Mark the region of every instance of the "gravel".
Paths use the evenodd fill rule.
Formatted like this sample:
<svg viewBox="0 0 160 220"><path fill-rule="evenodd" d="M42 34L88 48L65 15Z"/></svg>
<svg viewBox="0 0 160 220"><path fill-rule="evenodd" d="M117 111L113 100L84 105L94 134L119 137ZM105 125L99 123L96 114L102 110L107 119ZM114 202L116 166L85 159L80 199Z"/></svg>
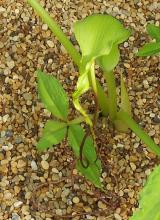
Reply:
<svg viewBox="0 0 160 220"><path fill-rule="evenodd" d="M103 172L102 179L107 192L102 194L105 199L100 199L99 193L90 183L76 175L72 184L71 177L71 172L73 161L73 154L65 143L42 153L37 152L35 145L41 134L45 121L51 117L39 101L37 93L35 69L42 69L58 78L63 84L70 97L74 89L78 74L70 58L64 48L52 34L47 25L42 23L38 17L26 3L18 0L1 0L0 5L0 53L1 57L0 66L0 170L1 177L0 182L0 200L1 204L0 211L0 219L15 220L25 219L30 220L47 220L56 219L55 215L71 215L71 219L127 220L137 206L138 193L152 169L159 161L154 154L149 152L137 137L132 133L123 134L116 131L113 134L107 124L105 129L99 125L97 131L97 144L100 150L100 155L103 161ZM55 1L41 0L51 14L55 18L69 38L76 44L72 29L74 21L93 13L108 13L123 21L126 27L130 27L133 31L128 41L121 45L121 60L116 69L117 82L119 85L119 73L125 73L130 99L132 103L134 118L154 139L156 143L160 145L160 127L159 123L160 111L159 79L160 75L160 58L156 57L144 58L137 58L134 53L149 39L145 30L146 23L154 23L160 26L160 5L158 0L154 1L137 0L125 2L121 0L108 1L98 0L87 1L59 0ZM87 106L90 102L90 94L83 97ZM74 214L88 212L80 216L74 216ZM106 87L105 80L101 79L102 84ZM77 169L72 172L77 175Z"/></svg>

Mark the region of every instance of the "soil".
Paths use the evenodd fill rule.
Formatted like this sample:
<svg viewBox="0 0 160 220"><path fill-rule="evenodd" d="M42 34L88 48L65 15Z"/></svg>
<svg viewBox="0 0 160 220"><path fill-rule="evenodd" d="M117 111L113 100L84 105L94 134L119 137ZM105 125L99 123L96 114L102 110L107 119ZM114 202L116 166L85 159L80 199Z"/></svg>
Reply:
<svg viewBox="0 0 160 220"><path fill-rule="evenodd" d="M130 131L126 134L117 132L110 128L107 122L105 130L99 122L96 132L97 136L97 144L100 151L100 156L103 161L103 167L102 180L107 193L101 193L83 178L78 175L77 170L73 169L74 178L71 180L71 172L74 167L74 156L68 146L63 143L43 153L38 153L35 146L41 134L45 121L51 117L50 113L45 109L37 96L35 69L42 69L58 78L70 97L75 87L78 74L69 56L48 28L33 11L26 1L16 0L0 0L0 7L0 105L0 219L17 220L39 220L62 219L61 214L67 219L127 220L138 205L138 194L151 171L154 166L159 163L159 159L152 153L147 150L145 145ZM78 0L62 0L56 1L40 1L60 25L69 38L76 44L72 30L74 22L93 13L99 13L110 14L121 20L125 26L132 29L132 36L121 47L121 60L115 71L118 86L121 72L125 73L130 99L132 103L134 118L153 139L156 143L160 145L160 69L160 58L156 56L148 58L137 58L134 53L149 39L145 29L147 23L154 23L160 26L160 3L156 1L134 0L130 1L116 0L94 0L90 1ZM90 105L90 96L84 96L85 106ZM101 77L101 82L106 88L105 80Z"/></svg>

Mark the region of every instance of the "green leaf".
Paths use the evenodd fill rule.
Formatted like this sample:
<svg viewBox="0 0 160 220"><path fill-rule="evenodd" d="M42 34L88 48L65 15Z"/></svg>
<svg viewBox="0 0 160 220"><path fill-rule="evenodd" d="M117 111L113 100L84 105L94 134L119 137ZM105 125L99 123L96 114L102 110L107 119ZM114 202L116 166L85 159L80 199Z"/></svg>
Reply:
<svg viewBox="0 0 160 220"><path fill-rule="evenodd" d="M37 71L38 81L38 89L39 95L46 108L55 116L60 119L65 120L67 120L68 113L69 109L69 105L68 98L63 88L57 79L52 76L48 75L43 72L39 70Z"/></svg>
<svg viewBox="0 0 160 220"><path fill-rule="evenodd" d="M39 141L37 145L37 149L41 151L46 150L48 148L52 147L52 146L60 143L64 138L66 134L67 130L67 124L62 122L54 121L49 120L45 125L42 136Z"/></svg>
<svg viewBox="0 0 160 220"><path fill-rule="evenodd" d="M140 126L136 123L128 113L123 111L119 111L117 114L117 120L123 121L141 140L147 145L148 149L149 149L157 155L160 156L160 146L156 145L156 144L152 139L146 132L142 130Z"/></svg>
<svg viewBox="0 0 160 220"><path fill-rule="evenodd" d="M152 172L149 177L145 185L140 194L139 209L140 210L136 211L130 219L131 220L150 220L148 219L159 220L160 218L160 166L157 166Z"/></svg>
<svg viewBox="0 0 160 220"><path fill-rule="evenodd" d="M102 188L102 185L100 179L101 173L99 168L100 164L100 163L98 160L97 163L90 163L88 167L86 168L84 168L81 164L80 160L78 160L76 166L77 170L80 171L82 175L83 175L95 185L96 187L101 188Z"/></svg>
<svg viewBox="0 0 160 220"><path fill-rule="evenodd" d="M68 140L69 144L72 148L77 158L78 157L80 156L80 146L82 141L85 134L83 129L80 125L74 124L76 125L71 125L69 126L68 135ZM96 161L97 157L95 147L93 141L91 137L87 137L83 147L83 154L86 159L90 162L92 163Z"/></svg>
<svg viewBox="0 0 160 220"><path fill-rule="evenodd" d="M118 44L121 43L127 39L130 33L123 26L118 20L111 16L107 15L97 14L99 15L92 15L86 18L81 21L76 22L74 26L74 32L81 49L83 58L85 58L86 63L97 57L109 54L113 46Z"/></svg>
<svg viewBox="0 0 160 220"><path fill-rule="evenodd" d="M81 75L78 79L76 91L73 94L73 102L75 107L85 118L86 119L86 123L88 123L91 127L92 125L92 120L91 122L90 118L83 107L81 105L79 101L79 97L84 93L89 90L90 86L88 75L89 74L85 73Z"/></svg>
<svg viewBox="0 0 160 220"><path fill-rule="evenodd" d="M140 49L136 55L139 56L148 56L155 55L159 53L160 53L160 42L153 42L145 44L141 49L140 47Z"/></svg>
<svg viewBox="0 0 160 220"><path fill-rule="evenodd" d="M83 155L85 159L89 162L89 166L86 168L83 167L80 160L77 161L77 165L76 166L79 171L89 180L97 187L102 188L101 181L100 183L101 169L101 163L97 158L95 147L92 138L88 137L87 137L83 147ZM81 157L80 156L80 146L82 141L85 134L83 128L79 125L71 125L69 126L68 135L68 140L69 144L72 148L77 158Z"/></svg>
<svg viewBox="0 0 160 220"><path fill-rule="evenodd" d="M103 70L103 71L108 72L112 71L116 66L118 64L120 55L119 50L117 45L114 45L112 48L112 49L108 55L102 56L98 58L97 57L97 62L99 65Z"/></svg>
<svg viewBox="0 0 160 220"><path fill-rule="evenodd" d="M152 24L148 24L147 27L147 31L149 35L153 38L155 38L158 43L160 40L160 27L156 26Z"/></svg>

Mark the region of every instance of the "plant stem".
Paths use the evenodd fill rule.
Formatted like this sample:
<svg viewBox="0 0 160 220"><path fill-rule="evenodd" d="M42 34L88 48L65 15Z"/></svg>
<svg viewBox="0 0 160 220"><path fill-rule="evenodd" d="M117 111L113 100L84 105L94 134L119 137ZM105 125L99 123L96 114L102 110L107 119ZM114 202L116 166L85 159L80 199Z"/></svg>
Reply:
<svg viewBox="0 0 160 220"><path fill-rule="evenodd" d="M72 58L75 63L79 66L80 60L81 60L81 56L77 51L73 45L63 32L59 26L57 24L50 16L46 10L41 6L37 0L27 0L28 2L34 9L41 18L42 18L43 22L47 24L50 29L58 39L59 41L65 48Z"/></svg>
<svg viewBox="0 0 160 220"><path fill-rule="evenodd" d="M116 117L117 111L117 101L116 86L114 73L111 71L112 72L104 73L105 80L106 79L108 91L108 98L109 116L112 123L113 123Z"/></svg>
<svg viewBox="0 0 160 220"><path fill-rule="evenodd" d="M139 125L135 122L129 114L123 111L121 111L117 113L117 119L118 119L124 122L138 137L146 144L149 149L157 155L160 156L160 146L156 145L155 143L149 135L143 131Z"/></svg>
<svg viewBox="0 0 160 220"><path fill-rule="evenodd" d="M108 98L103 88L100 84L98 80L96 78L97 89L97 93L99 104L99 106L102 112L102 114L105 118L108 114L109 112L109 105Z"/></svg>

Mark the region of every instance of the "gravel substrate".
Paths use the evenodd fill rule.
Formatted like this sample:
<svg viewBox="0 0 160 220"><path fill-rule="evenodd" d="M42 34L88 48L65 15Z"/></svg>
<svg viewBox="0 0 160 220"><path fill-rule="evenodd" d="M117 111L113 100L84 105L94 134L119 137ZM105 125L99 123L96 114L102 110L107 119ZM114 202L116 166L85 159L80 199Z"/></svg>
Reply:
<svg viewBox="0 0 160 220"><path fill-rule="evenodd" d="M103 170L102 179L107 193L100 193L89 183L77 175L77 171L73 170L75 176L71 182L71 172L73 165L73 155L69 148L63 144L41 154L37 152L35 145L40 136L45 122L50 116L38 99L37 94L35 70L41 68L54 75L61 81L69 96L73 92L78 74L65 50L54 37L46 24L42 23L25 1L17 0L0 0L0 7L0 133L0 219L19 220L61 219L60 215L71 215L67 219L127 220L137 206L137 196L151 170L159 161L154 154L148 152L146 148L133 133L123 134L113 131L109 128L103 129L99 124L97 131L97 143L100 150L100 155L103 160ZM148 22L160 25L160 3L156 0L133 0L129 1L119 0L109 0L105 1L99 0L86 1L62 0L43 0L42 2L51 14L62 26L63 31L75 42L71 27L75 21L93 13L100 13L111 14L124 22L125 26L132 28L132 36L121 47L121 60L116 70L118 84L119 82L119 73L123 72L126 76L130 98L132 103L134 118L152 137L159 146L160 144L160 60L157 56L149 58L137 58L134 54L149 38L146 34L145 27ZM90 102L86 98L86 106ZM105 86L103 78L102 82Z"/></svg>

